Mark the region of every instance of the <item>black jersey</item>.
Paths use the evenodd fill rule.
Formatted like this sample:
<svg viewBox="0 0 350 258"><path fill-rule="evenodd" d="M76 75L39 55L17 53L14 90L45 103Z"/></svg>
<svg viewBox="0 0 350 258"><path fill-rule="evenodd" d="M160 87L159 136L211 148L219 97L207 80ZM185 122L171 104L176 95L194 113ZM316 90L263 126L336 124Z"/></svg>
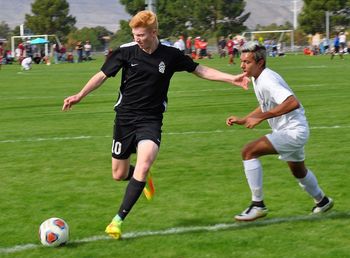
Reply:
<svg viewBox="0 0 350 258"><path fill-rule="evenodd" d="M199 64L194 62L191 58L185 55L176 48L163 45L160 43L155 51L151 54L146 53L134 42L123 45L112 52L110 56L103 65L101 69L107 77L115 76L121 68L122 70L122 77L118 101L115 106L115 110L118 114L139 115L157 115L161 116L166 109L167 103L167 94L171 77L175 72L182 71L193 72Z"/></svg>

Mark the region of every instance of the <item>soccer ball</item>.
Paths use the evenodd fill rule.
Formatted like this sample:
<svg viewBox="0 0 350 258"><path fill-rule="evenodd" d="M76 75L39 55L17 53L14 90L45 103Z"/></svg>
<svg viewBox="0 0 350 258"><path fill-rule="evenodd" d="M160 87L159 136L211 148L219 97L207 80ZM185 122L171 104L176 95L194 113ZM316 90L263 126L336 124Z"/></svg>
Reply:
<svg viewBox="0 0 350 258"><path fill-rule="evenodd" d="M45 246L55 247L58 246L63 245L68 242L69 238L69 227L67 223L62 219L58 218L49 218L42 223L39 228L39 236L41 243Z"/></svg>

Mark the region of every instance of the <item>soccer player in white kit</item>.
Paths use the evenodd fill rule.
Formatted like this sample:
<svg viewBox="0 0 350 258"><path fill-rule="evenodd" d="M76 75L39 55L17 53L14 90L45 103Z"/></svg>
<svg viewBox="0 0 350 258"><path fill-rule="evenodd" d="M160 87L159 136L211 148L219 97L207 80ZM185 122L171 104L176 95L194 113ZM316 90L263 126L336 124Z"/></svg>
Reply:
<svg viewBox="0 0 350 258"><path fill-rule="evenodd" d="M27 70L26 71L31 69L32 59L31 57L26 57L26 58L22 60L21 65L23 70Z"/></svg>
<svg viewBox="0 0 350 258"><path fill-rule="evenodd" d="M266 67L266 48L255 42L248 42L242 47L241 64L241 68L246 74L252 78L255 93L259 103L258 107L242 119L236 116L231 116L227 118L226 123L229 127L234 124L243 125L248 128L253 128L266 119L272 129L272 132L256 140L245 145L242 151L243 164L245 173L252 195L252 200L251 205L240 214L235 216L235 219L239 221L251 221L266 216L268 211L264 203L263 196L263 171L259 158L264 155L279 154L280 159L286 161L293 175L298 181L300 186L314 199L315 205L312 209L312 213L321 213L333 208L333 200L325 195L319 186L316 178L312 171L306 167L304 161L305 159L304 148L309 136L309 129L307 120L304 113L304 108L288 85L279 74Z"/></svg>

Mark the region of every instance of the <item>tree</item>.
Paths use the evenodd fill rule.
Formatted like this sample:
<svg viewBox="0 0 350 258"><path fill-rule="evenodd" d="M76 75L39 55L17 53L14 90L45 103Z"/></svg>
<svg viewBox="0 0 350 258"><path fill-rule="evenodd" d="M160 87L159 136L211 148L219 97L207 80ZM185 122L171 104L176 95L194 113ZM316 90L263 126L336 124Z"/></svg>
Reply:
<svg viewBox="0 0 350 258"><path fill-rule="evenodd" d="M349 25L349 16L343 15L337 12L347 7L350 7L350 0L304 0L304 4L302 12L299 16L299 20L300 26L306 33L313 34L318 33L316 32L322 33L326 31L325 12L328 11L332 13L332 17L330 20L330 24L331 30L335 30L336 26L344 26Z"/></svg>
<svg viewBox="0 0 350 258"><path fill-rule="evenodd" d="M123 44L127 42L131 42L133 39L130 29L128 21L122 20L120 22L120 29L116 32L118 33L114 34L110 42L109 47L114 48Z"/></svg>
<svg viewBox="0 0 350 258"><path fill-rule="evenodd" d="M25 26L31 29L32 33L41 34L56 34L59 38L64 40L66 35L73 29L76 22L75 17L69 15L69 3L65 0L35 0L33 4L31 4L32 10L33 15L25 14Z"/></svg>
<svg viewBox="0 0 350 258"><path fill-rule="evenodd" d="M10 35L11 31L9 26L6 22L2 21L0 24L0 38L2 38L7 39Z"/></svg>
<svg viewBox="0 0 350 258"><path fill-rule="evenodd" d="M249 13L242 15L245 5L245 0L194 0L190 1L186 0L174 0L170 1L166 0L158 0L156 6L157 13L159 20L159 33L161 38L166 38L172 36L176 36L181 34L186 36L187 34L198 35L212 36L216 34L221 35L226 35L230 33L236 33L241 31L246 28L243 25L244 21L249 17ZM126 11L132 15L145 8L145 4L144 0L121 0L121 3L125 5Z"/></svg>
<svg viewBox="0 0 350 258"><path fill-rule="evenodd" d="M78 41L86 42L85 41L89 40L94 49L104 49L105 42L103 38L106 36L111 36L113 33L109 31L104 27L100 26L99 26L92 28L84 27L81 29L70 32L67 38L67 44L68 48L74 49L75 46Z"/></svg>
<svg viewBox="0 0 350 258"><path fill-rule="evenodd" d="M138 12L145 9L145 0L120 0L120 3L123 5L125 5L125 10L130 14L133 16L134 15Z"/></svg>

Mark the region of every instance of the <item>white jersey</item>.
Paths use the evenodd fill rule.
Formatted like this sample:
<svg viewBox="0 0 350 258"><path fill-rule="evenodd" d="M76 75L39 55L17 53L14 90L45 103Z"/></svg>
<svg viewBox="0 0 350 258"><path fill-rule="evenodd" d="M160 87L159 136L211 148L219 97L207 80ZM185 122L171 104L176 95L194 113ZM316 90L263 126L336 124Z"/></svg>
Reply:
<svg viewBox="0 0 350 258"><path fill-rule="evenodd" d="M345 34L341 34L339 37L339 43L346 43L346 35Z"/></svg>
<svg viewBox="0 0 350 258"><path fill-rule="evenodd" d="M278 105L285 101L288 97L294 94L287 84L280 75L268 68L265 68L256 80L252 79L254 90L262 111L266 112L274 108ZM300 102L300 107L286 114L276 117L268 119L268 122L273 131L285 129L295 129L299 127L303 127L308 130L308 124L305 115L303 107Z"/></svg>
<svg viewBox="0 0 350 258"><path fill-rule="evenodd" d="M30 57L26 57L28 58L23 59L21 63L21 65L24 70L29 70L31 67L32 62L32 58Z"/></svg>

